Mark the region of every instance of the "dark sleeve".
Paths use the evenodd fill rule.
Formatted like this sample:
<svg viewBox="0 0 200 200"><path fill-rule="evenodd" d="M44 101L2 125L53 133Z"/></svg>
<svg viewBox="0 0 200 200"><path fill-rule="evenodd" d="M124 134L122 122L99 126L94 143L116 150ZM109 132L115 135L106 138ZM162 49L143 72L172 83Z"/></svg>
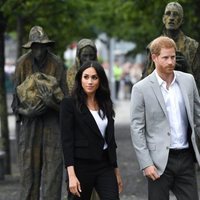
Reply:
<svg viewBox="0 0 200 200"><path fill-rule="evenodd" d="M109 125L110 129L109 127L110 134L108 134L112 137L109 138L109 137L106 139L108 143L109 152L110 160L112 164L115 167L113 168L117 168L118 167L117 160L117 151L116 153L117 146L115 136L115 128L114 123L115 123L113 118L111 117L113 116L109 116L108 118L109 122Z"/></svg>
<svg viewBox="0 0 200 200"><path fill-rule="evenodd" d="M113 137L113 144L115 153L114 158L115 156L115 159L113 163L114 168L117 168L118 167L117 160L117 151L116 153L117 147L115 135L115 131L114 120L113 121L113 134L114 132Z"/></svg>
<svg viewBox="0 0 200 200"><path fill-rule="evenodd" d="M19 99L17 95L17 86L21 84L21 79L22 79L21 75L22 75L21 67L21 63L18 61L17 61L14 77L14 86L13 99L11 105L11 109L12 107L13 112L16 116L16 120L17 122L21 121L21 116L18 112L18 109L20 105L20 103Z"/></svg>
<svg viewBox="0 0 200 200"><path fill-rule="evenodd" d="M60 120L61 136L62 144L64 159L65 167L74 165L74 126L75 122L73 100L70 98L64 98L61 103L60 110Z"/></svg>
<svg viewBox="0 0 200 200"><path fill-rule="evenodd" d="M198 46L197 52L196 52L194 60L192 64L192 73L194 76L198 90L198 91L200 95L200 46Z"/></svg>

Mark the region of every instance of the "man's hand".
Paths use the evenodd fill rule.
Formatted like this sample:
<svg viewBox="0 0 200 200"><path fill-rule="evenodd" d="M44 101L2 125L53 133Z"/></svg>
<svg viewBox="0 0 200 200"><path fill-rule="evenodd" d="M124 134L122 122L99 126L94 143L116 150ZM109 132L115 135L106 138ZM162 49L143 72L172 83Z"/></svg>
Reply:
<svg viewBox="0 0 200 200"><path fill-rule="evenodd" d="M153 180L153 181L159 178L160 178L160 177L155 166L148 166L150 167L146 167L143 171L144 175L149 178Z"/></svg>
<svg viewBox="0 0 200 200"><path fill-rule="evenodd" d="M187 60L186 59L184 55L180 52L176 52L176 64L175 69L183 72L187 72L188 66Z"/></svg>
<svg viewBox="0 0 200 200"><path fill-rule="evenodd" d="M46 111L46 108L42 102L43 101L39 101L35 106L31 106L27 105L24 107L26 108L20 107L17 109L18 113L27 117L33 117L41 115Z"/></svg>
<svg viewBox="0 0 200 200"><path fill-rule="evenodd" d="M51 107L53 109L57 111L59 111L59 106L56 102L53 95L53 91L49 89L48 88L46 85L37 85L39 93L38 97L41 98L41 99L47 107Z"/></svg>
<svg viewBox="0 0 200 200"><path fill-rule="evenodd" d="M41 99L44 103L45 105L51 107L51 106L53 103L53 95L52 90L48 89L46 85L41 85L43 84L37 86L38 88L39 93L38 97L41 98Z"/></svg>

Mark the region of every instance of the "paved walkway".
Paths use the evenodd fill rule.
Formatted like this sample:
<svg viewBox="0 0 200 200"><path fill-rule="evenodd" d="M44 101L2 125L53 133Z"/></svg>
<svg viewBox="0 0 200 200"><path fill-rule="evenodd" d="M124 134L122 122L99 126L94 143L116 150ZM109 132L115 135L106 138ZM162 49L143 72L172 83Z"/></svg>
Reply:
<svg viewBox="0 0 200 200"><path fill-rule="evenodd" d="M115 121L116 127L115 126L116 132L116 137L118 148L117 150L119 167L121 171L122 179L123 177L124 190L121 196L121 200L147 200L147 183L141 172L139 171L138 162L137 164L135 153L132 146L129 128L129 122L130 104L129 100L124 100L122 101L117 101L115 106L116 112L116 117ZM4 181L0 181L0 200L19 200L19 171L17 163L16 147L15 132L15 119L13 116L9 116L10 139L11 143L12 172L12 175L6 175ZM63 195L62 200L66 200L65 183L63 183ZM200 190L200 173L198 170L198 176L199 192ZM170 200L175 200L176 198L171 195Z"/></svg>

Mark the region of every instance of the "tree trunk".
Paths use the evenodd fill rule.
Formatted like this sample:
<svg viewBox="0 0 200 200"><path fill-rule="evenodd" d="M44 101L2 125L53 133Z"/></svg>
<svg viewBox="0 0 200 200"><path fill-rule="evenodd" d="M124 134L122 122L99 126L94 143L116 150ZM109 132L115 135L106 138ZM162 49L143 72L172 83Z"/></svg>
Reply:
<svg viewBox="0 0 200 200"><path fill-rule="evenodd" d="M10 154L9 132L8 125L8 120L7 101L6 97L5 80L5 75L4 70L5 58L4 47L5 49L4 42L4 37L6 26L6 21L4 17L2 12L0 12L0 111L1 129L1 133L2 147L6 154L5 161L5 172L6 174L10 174L11 173Z"/></svg>

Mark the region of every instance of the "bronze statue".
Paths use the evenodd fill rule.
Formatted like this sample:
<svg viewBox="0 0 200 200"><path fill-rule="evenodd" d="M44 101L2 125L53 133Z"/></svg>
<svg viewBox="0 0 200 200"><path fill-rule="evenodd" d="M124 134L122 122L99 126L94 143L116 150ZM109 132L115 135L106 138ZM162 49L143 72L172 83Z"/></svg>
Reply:
<svg viewBox="0 0 200 200"><path fill-rule="evenodd" d="M183 17L184 15L182 6L177 2L171 2L166 5L165 10L163 17L163 21L164 27L162 35L167 36L171 38L175 41L177 47L176 58L176 65L175 69L178 70L189 73L191 73L194 75L197 85L199 91L200 89L200 50L199 43L195 40L187 36L182 32L181 27L183 23ZM148 74L152 72L154 68L152 61L150 60L147 71Z"/></svg>
<svg viewBox="0 0 200 200"><path fill-rule="evenodd" d="M67 74L67 82L69 89L70 93L72 89L73 88L75 76L78 70L85 61L92 60L97 60L97 49L95 44L92 40L88 39L82 39L78 42L77 47L76 56L75 60L75 64L68 69Z"/></svg>
<svg viewBox="0 0 200 200"><path fill-rule="evenodd" d="M61 192L63 168L63 164L60 133L59 122L59 106L60 102L68 93L66 82L66 74L64 66L61 60L57 56L50 52L49 47L55 42L48 39L48 38L42 27L38 26L35 26L31 28L29 35L29 41L23 47L31 51L29 51L18 59L15 74L15 91L12 104L13 111L16 115L19 128L18 144L19 156L19 160L21 189L20 200L37 200L41 199L52 200L61 200Z"/></svg>

